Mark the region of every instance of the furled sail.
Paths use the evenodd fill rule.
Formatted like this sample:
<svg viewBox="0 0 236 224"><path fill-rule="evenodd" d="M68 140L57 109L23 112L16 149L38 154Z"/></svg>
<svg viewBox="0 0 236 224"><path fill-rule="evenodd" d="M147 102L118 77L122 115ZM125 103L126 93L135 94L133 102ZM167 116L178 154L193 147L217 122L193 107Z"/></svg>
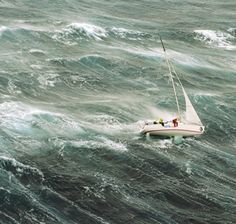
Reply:
<svg viewBox="0 0 236 224"><path fill-rule="evenodd" d="M185 100L186 108L185 117L185 121L190 124L194 124L202 126L202 123L194 108L192 104L183 87L182 88Z"/></svg>

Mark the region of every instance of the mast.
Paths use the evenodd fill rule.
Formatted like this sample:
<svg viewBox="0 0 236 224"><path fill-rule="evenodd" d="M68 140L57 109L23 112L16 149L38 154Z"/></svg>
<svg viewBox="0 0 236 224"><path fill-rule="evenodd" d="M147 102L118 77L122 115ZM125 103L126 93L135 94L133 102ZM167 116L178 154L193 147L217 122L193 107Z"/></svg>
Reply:
<svg viewBox="0 0 236 224"><path fill-rule="evenodd" d="M176 90L174 82L172 73L171 69L171 65L167 54L166 51L165 46L164 48L164 44L160 36L160 39L165 55L166 62L169 70L171 80L174 92L176 102L178 113L178 118L180 118L180 111L178 99L176 92ZM179 78L178 79L179 81Z"/></svg>

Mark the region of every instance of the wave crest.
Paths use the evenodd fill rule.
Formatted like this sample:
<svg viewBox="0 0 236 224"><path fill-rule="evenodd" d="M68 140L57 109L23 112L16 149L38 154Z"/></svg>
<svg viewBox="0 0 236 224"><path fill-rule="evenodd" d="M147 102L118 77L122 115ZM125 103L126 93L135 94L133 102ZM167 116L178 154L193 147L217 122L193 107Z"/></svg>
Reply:
<svg viewBox="0 0 236 224"><path fill-rule="evenodd" d="M94 25L86 23L72 23L67 26L67 27L60 31L57 31L57 33L53 35L53 39L58 40L56 41L61 41L65 42L69 44L74 44L73 41L77 40L88 39L86 38L97 40L101 40L106 37L107 37L107 32L104 28Z"/></svg>
<svg viewBox="0 0 236 224"><path fill-rule="evenodd" d="M195 30L194 33L196 34L195 39L205 42L210 45L217 46L215 47L225 48L229 50L233 49L236 47L232 45L232 41L236 38L230 34L226 32L217 31L211 30Z"/></svg>
<svg viewBox="0 0 236 224"><path fill-rule="evenodd" d="M0 168L1 168L9 172L10 172L26 184L32 183L42 183L44 179L44 176L42 172L36 168L26 165L23 164L19 162L12 158L9 158L4 156L0 156Z"/></svg>
<svg viewBox="0 0 236 224"><path fill-rule="evenodd" d="M110 33L115 36L123 39L136 40L141 40L141 39L146 37L150 37L150 35L139 31L131 30L123 28L118 28L114 27L110 29Z"/></svg>
<svg viewBox="0 0 236 224"><path fill-rule="evenodd" d="M1 26L0 29L0 37L2 34L3 33L7 30L9 30L9 28L5 26Z"/></svg>
<svg viewBox="0 0 236 224"><path fill-rule="evenodd" d="M134 30L129 30L131 29L113 27L111 28L106 27L106 28L87 23L71 23L63 29L58 31L54 34L52 38L57 41L65 43L65 44L74 45L76 41L91 39L98 41L104 40L104 38L112 37L131 40L140 40L144 38L148 38L152 36L149 34Z"/></svg>

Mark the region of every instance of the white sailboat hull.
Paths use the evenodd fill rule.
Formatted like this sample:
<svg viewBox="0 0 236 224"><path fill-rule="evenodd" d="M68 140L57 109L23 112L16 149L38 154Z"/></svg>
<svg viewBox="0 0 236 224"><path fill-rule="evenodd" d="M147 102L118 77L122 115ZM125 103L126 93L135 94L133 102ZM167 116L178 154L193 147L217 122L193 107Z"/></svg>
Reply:
<svg viewBox="0 0 236 224"><path fill-rule="evenodd" d="M192 125L179 123L178 127L174 127L173 125L166 125L163 127L162 125L158 124L151 124L145 125L141 128L140 133L145 134L163 136L181 136L185 137L192 136L198 136L204 133L204 126Z"/></svg>

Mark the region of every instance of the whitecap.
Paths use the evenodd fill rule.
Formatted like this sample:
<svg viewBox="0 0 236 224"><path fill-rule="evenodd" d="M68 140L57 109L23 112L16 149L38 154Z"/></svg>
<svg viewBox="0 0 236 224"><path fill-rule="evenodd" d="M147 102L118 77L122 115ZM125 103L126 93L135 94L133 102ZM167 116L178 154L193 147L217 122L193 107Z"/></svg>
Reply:
<svg viewBox="0 0 236 224"><path fill-rule="evenodd" d="M39 169L32 167L28 165L23 164L19 162L13 158L11 158L4 156L0 156L0 167L10 171L13 172L19 176L26 174L31 175L39 177L38 178L41 182L44 180L44 176L43 173Z"/></svg>
<svg viewBox="0 0 236 224"><path fill-rule="evenodd" d="M52 73L46 73L48 74L44 74L38 75L40 76L36 79L39 81L40 85L41 88L45 88L47 86L54 87L57 82L60 82L60 79L58 79L59 75L60 74Z"/></svg>
<svg viewBox="0 0 236 224"><path fill-rule="evenodd" d="M191 165L189 160L185 165L186 171L187 174L190 175L192 174L192 170Z"/></svg>
<svg viewBox="0 0 236 224"><path fill-rule="evenodd" d="M33 69L37 70L41 70L42 68L42 66L38 64L32 64L29 66Z"/></svg>
<svg viewBox="0 0 236 224"><path fill-rule="evenodd" d="M51 37L57 41L63 42L70 45L76 44L75 43L76 40L80 40L88 38L90 39L101 40L106 37L108 36L107 31L103 28L102 27L87 23L71 23L63 29L55 32L56 33Z"/></svg>
<svg viewBox="0 0 236 224"><path fill-rule="evenodd" d="M108 149L109 149L122 152L128 151L127 147L122 143L120 142L116 142L104 137L100 137L100 138Z"/></svg>
<svg viewBox="0 0 236 224"><path fill-rule="evenodd" d="M107 31L103 28L92 24L84 23L73 23L68 26L67 25L66 31L70 32L74 32L74 30L78 30L80 32L84 32L88 37L93 38L97 40L102 40L100 39L107 36Z"/></svg>
<svg viewBox="0 0 236 224"><path fill-rule="evenodd" d="M196 34L195 39L205 42L210 45L222 48L229 50L235 49L235 46L232 45L231 41L235 39L235 37L228 33L220 31L210 30L195 30L194 33Z"/></svg>
<svg viewBox="0 0 236 224"><path fill-rule="evenodd" d="M9 28L5 26L1 26L0 29L0 37L2 34L3 33L7 30L9 30Z"/></svg>
<svg viewBox="0 0 236 224"><path fill-rule="evenodd" d="M12 80L9 80L7 89L10 94L13 95L17 95L22 93L20 89L18 89L20 88L16 86Z"/></svg>
<svg viewBox="0 0 236 224"><path fill-rule="evenodd" d="M230 29L226 30L234 36L236 35L236 28L228 28Z"/></svg>
<svg viewBox="0 0 236 224"><path fill-rule="evenodd" d="M40 54L44 55L46 53L42 50L38 49L31 49L30 48L29 53L35 55L40 55Z"/></svg>
<svg viewBox="0 0 236 224"><path fill-rule="evenodd" d="M173 147L173 143L171 139L163 139L159 141L158 142L158 148L163 149L167 149L171 147L172 145Z"/></svg>
<svg viewBox="0 0 236 224"><path fill-rule="evenodd" d="M148 34L146 34L139 31L127 29L126 28L122 28L112 27L110 30L110 32L116 36L124 39L135 40L141 40L141 36L142 37Z"/></svg>

